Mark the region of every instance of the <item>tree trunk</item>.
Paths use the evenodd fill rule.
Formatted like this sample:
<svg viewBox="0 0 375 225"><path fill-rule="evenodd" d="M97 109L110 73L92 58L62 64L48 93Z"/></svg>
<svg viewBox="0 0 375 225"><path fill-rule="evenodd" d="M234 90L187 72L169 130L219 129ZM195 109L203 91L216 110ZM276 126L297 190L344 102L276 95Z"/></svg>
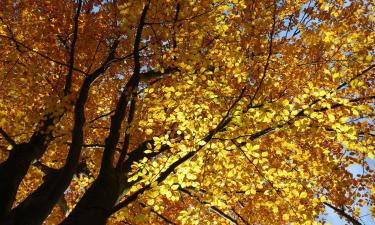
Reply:
<svg viewBox="0 0 375 225"><path fill-rule="evenodd" d="M70 183L71 179L63 173L63 169L53 172L53 174L49 174L45 182L34 192L30 195L7 215L0 223L2 225L39 225L43 223L45 219L49 214L52 209L56 204Z"/></svg>
<svg viewBox="0 0 375 225"><path fill-rule="evenodd" d="M45 148L44 148L33 141L28 142L30 143L24 143L16 145L12 150L7 160L0 164L0 219L5 217L10 211L15 200L16 194L19 186L33 160L40 155L39 152L44 152Z"/></svg>
<svg viewBox="0 0 375 225"><path fill-rule="evenodd" d="M49 126L54 125L54 117L49 117L48 119L41 123L41 127L40 130L34 132L29 141L25 143L16 144L10 152L10 154L6 161L2 162L0 166L0 219L1 219L8 215L13 205L18 188L22 180L25 176L33 160L39 159L43 155L47 148L49 141L51 141L51 131L47 131Z"/></svg>
<svg viewBox="0 0 375 225"><path fill-rule="evenodd" d="M20 150L20 146L16 146L15 148L19 148L11 152L7 160L3 162L0 166L0 178L1 182L0 187L0 218L3 218L10 210L15 199L18 187L24 176L27 172L29 165L30 161L27 152Z"/></svg>
<svg viewBox="0 0 375 225"><path fill-rule="evenodd" d="M114 170L111 171L99 176L90 187L79 202L74 209L70 214L60 225L105 225L110 211L116 203L118 197L120 192L120 181L119 177Z"/></svg>

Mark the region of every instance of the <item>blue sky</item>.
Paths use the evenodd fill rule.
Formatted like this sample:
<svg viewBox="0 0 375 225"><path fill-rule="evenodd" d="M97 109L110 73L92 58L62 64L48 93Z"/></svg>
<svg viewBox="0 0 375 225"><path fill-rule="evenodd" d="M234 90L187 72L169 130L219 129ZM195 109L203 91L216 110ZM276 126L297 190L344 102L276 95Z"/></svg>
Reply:
<svg viewBox="0 0 375 225"><path fill-rule="evenodd" d="M344 219L340 219L340 217L331 209L327 207L326 206L326 211L327 215L322 216L328 220L326 221L332 225L339 225L348 224L348 222ZM367 207L363 207L361 208L360 221L363 225L375 225L375 221L374 217L373 219L369 210L369 206ZM357 174L361 174L362 172L362 167L359 165L353 165L348 168L349 171L355 175ZM375 168L375 160L367 160L371 168Z"/></svg>

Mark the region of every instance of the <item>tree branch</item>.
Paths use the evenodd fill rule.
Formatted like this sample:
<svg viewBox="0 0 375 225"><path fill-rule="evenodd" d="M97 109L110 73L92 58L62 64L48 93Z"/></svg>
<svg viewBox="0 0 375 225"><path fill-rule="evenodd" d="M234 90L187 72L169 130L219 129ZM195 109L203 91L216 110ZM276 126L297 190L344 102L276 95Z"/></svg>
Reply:
<svg viewBox="0 0 375 225"><path fill-rule="evenodd" d="M252 107L253 102L261 87L264 81L269 65L272 54L273 40L275 31L276 21L276 10L277 8L276 1L274 1L273 21L272 28L270 34L270 38L269 45L268 54L264 68L263 75L252 98L251 98L247 108L246 110L247 112L249 108Z"/></svg>
<svg viewBox="0 0 375 225"><path fill-rule="evenodd" d="M358 102L362 101L375 99L375 96L365 96L367 97L362 97L353 99L349 99L349 102L355 103L353 102ZM339 107L344 106L344 104L340 104L338 103L336 104L332 104L330 108L333 109ZM314 111L316 112L320 112L327 111L329 108L325 107L323 107L323 108L315 110Z"/></svg>
<svg viewBox="0 0 375 225"><path fill-rule="evenodd" d="M0 127L0 133L7 142L14 147L15 145L16 147L16 142Z"/></svg>
<svg viewBox="0 0 375 225"><path fill-rule="evenodd" d="M197 149L186 154L182 157L173 163L164 171L160 173L158 178L156 179L156 183L160 183L164 181L177 167L185 162L191 158L195 155L211 140L213 136L227 125L231 121L232 117L229 116L231 111L240 100L242 98L246 88L243 88L239 96L229 108L226 114L219 123L216 128L212 130L201 140L205 142L205 145L200 145ZM149 184L139 189L135 192L129 196L123 201L119 203L115 206L113 208L109 213L110 215L121 209L126 206L130 203L137 199L138 196L151 188L151 184ZM129 167L131 165L126 165Z"/></svg>
<svg viewBox="0 0 375 225"><path fill-rule="evenodd" d="M322 203L332 209L340 215L342 216L354 225L363 225L360 222L348 214L343 210L336 207L332 205L327 202Z"/></svg>
<svg viewBox="0 0 375 225"><path fill-rule="evenodd" d="M113 167L113 158L118 141L120 136L120 132L119 131L121 127L122 121L124 120L126 111L127 101L128 94L126 90L124 90L121 95L119 100L117 104L115 112L111 119L110 129L108 137L105 140L105 147L104 152L102 158L102 162L100 170L100 174L108 171Z"/></svg>
<svg viewBox="0 0 375 225"><path fill-rule="evenodd" d="M215 206L209 206L209 209L213 210L213 211L221 217L229 221L233 224L238 225L238 224L237 220L230 216L225 213L221 210ZM204 204L209 204L209 202L202 202L198 197L194 196L191 192L186 189L182 188L179 189L179 190L189 196L193 198L198 202L201 204L206 205Z"/></svg>
<svg viewBox="0 0 375 225"><path fill-rule="evenodd" d="M124 142L119 159L117 163L119 165L124 161L125 157L127 154L130 142L130 139L131 135L129 131L129 130L131 126L131 122L133 121L136 105L136 96L132 96L132 99L130 105L129 113L128 118L126 124L125 133ZM135 93L134 95L136 95Z"/></svg>
<svg viewBox="0 0 375 225"><path fill-rule="evenodd" d="M138 26L135 40L134 45L133 55L134 59L134 70L133 74L130 78L121 94L120 98L115 109L115 114L111 118L110 132L108 136L105 141L105 147L102 159L102 163L100 171L101 174L107 172L111 169L113 169L113 164L115 149L119 139L121 124L125 117L128 100L129 96L132 99L134 90L133 89L137 87L139 82L139 76L141 67L140 64L139 51L142 33L145 19L149 5L148 3L144 8L142 12L141 18ZM134 112L133 108L133 112L129 112L129 118L133 119L132 118ZM121 151L121 156L123 153Z"/></svg>
<svg viewBox="0 0 375 225"><path fill-rule="evenodd" d="M64 95L66 96L70 91L70 90L72 83L72 78L74 65L75 47L76 42L78 37L78 26L79 18L81 10L82 4L82 0L78 0L78 5L76 13L74 18L74 22L73 39L71 43L69 55L68 69L68 73L66 77L66 81L64 91Z"/></svg>
<svg viewBox="0 0 375 225"><path fill-rule="evenodd" d="M164 221L169 224L176 225L177 225L177 224L173 222L169 219L163 215L154 210L155 209L150 208L151 212L152 212L162 219ZM142 202L138 202L139 204L140 205L145 208L148 207L147 205Z"/></svg>
<svg viewBox="0 0 375 225"><path fill-rule="evenodd" d="M58 60L54 59L49 56L42 53L36 50L35 50L31 47L29 47L25 44L15 39L15 38L0 34L0 37L3 37L8 39L12 41L17 45L19 45L23 47L29 51L30 51L38 55L47 60L66 67L69 67L69 65L65 63ZM88 75L87 74L87 73L82 70L81 70L77 68L73 68L73 70L82 74Z"/></svg>
<svg viewBox="0 0 375 225"><path fill-rule="evenodd" d="M35 223L44 221L53 207L64 194L64 192L69 185L73 176L77 170L83 142L83 127L85 123L85 117L84 112L85 104L87 101L91 85L100 75L104 73L111 64L117 47L119 42L115 41L110 50L110 52L105 62L96 70L90 75L86 76L80 89L78 98L75 104L74 113L74 123L72 133L72 142L64 167L49 175L46 181L17 206L8 214L7 219L11 220L15 218L19 218L26 214L38 206L43 205L42 209L37 211L31 215L33 218L27 218Z"/></svg>
<svg viewBox="0 0 375 225"><path fill-rule="evenodd" d="M96 117L88 122L88 123L92 123L100 119L110 115L116 111L114 110L112 110L109 112Z"/></svg>
<svg viewBox="0 0 375 225"><path fill-rule="evenodd" d="M134 43L134 67L133 76L130 78L129 83L128 91L131 97L131 102L127 120L126 123L124 142L120 157L117 163L116 167L120 167L123 162L128 151L129 144L131 135L128 131L134 118L136 107L136 101L138 89L138 85L140 80L140 72L141 68L140 57L140 45L142 37L142 32L145 25L145 21L150 2L144 6L137 29L136 35Z"/></svg>
<svg viewBox="0 0 375 225"><path fill-rule="evenodd" d="M173 49L176 49L177 45L176 38L176 31L175 26L178 20L178 18L180 10L180 4L179 1L176 5L175 14L173 21L173 29L172 27L173 31L172 37L173 39Z"/></svg>
<svg viewBox="0 0 375 225"><path fill-rule="evenodd" d="M233 209L232 211L237 215L237 218L238 216L245 225L250 225L245 219L242 215L237 212L235 212L237 211Z"/></svg>
<svg viewBox="0 0 375 225"><path fill-rule="evenodd" d="M340 85L336 88L336 92L337 91L345 87L351 82L361 76L365 74L373 68L375 67L375 64L371 65L369 67L362 71L358 74L356 75L347 82L345 82Z"/></svg>

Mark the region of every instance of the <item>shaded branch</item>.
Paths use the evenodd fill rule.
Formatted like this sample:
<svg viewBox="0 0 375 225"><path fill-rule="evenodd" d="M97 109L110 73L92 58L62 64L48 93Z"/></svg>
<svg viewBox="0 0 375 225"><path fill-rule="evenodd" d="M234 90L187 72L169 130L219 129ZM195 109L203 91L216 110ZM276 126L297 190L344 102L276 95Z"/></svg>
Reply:
<svg viewBox="0 0 375 225"><path fill-rule="evenodd" d="M178 68L175 68L169 67L165 69L164 72L160 71L156 71L152 70L146 72L140 73L140 81L147 81L156 78L160 78L164 75L167 74L171 74L171 73L179 71Z"/></svg>
<svg viewBox="0 0 375 225"><path fill-rule="evenodd" d="M41 170L45 175L53 173L59 170L58 169L53 168L43 164L40 161L36 161L36 162L32 164L34 166Z"/></svg>
<svg viewBox="0 0 375 225"><path fill-rule="evenodd" d="M177 46L176 37L176 33L175 26L178 20L178 18L180 10L180 4L179 1L176 5L175 14L173 21L173 36L172 34L173 38L173 48L174 50Z"/></svg>
<svg viewBox="0 0 375 225"><path fill-rule="evenodd" d="M180 188L178 189L181 191L183 191L187 194L192 193L186 188L191 189L194 191L197 191L202 193L205 194L210 194L212 196L213 194L203 189L197 189L196 187L188 186L190 187ZM232 208L231 209L231 210L237 217L241 219L244 224L249 225L250 225L243 217ZM246 192L244 191L237 191L235 193L239 194L243 194ZM240 201L238 201L239 205L243 208L244 208L244 206L242 202ZM208 204L208 202L203 202L203 204ZM229 192L225 192L226 194ZM195 198L197 198L196 196Z"/></svg>
<svg viewBox="0 0 375 225"><path fill-rule="evenodd" d="M130 172L131 166L133 163L139 161L145 157L149 159L153 157L157 156L170 149L170 146L166 144L161 145L160 149L157 152L145 153L146 150L154 147L154 141L152 138L151 140L147 140L142 143L135 148L134 150L127 154L127 158L124 162L124 163L120 164L117 166L117 170L121 171L122 173L126 173ZM177 136L177 140L181 140L183 139L183 135Z"/></svg>
<svg viewBox="0 0 375 225"><path fill-rule="evenodd" d="M162 219L164 221L169 224L176 225L177 225L177 224L173 222L169 219L163 215L154 210L153 208L149 207L151 211L152 212ZM139 204L140 205L145 208L148 207L147 205L142 202L138 202Z"/></svg>
<svg viewBox="0 0 375 225"><path fill-rule="evenodd" d="M112 110L109 112L96 117L88 122L88 123L92 123L100 119L110 115L116 111L114 110Z"/></svg>
<svg viewBox="0 0 375 225"><path fill-rule="evenodd" d="M0 127L0 133L7 142L14 147L15 145L16 147L16 142Z"/></svg>
<svg viewBox="0 0 375 225"><path fill-rule="evenodd" d="M67 166L73 168L76 166L76 162L78 159L83 143L83 127L85 123L84 107L88 98L89 92L91 85L99 76L105 72L110 65L114 57L119 42L120 41L116 40L111 47L110 51L105 62L96 70L93 73L86 77L81 87L78 99L75 105L74 114L74 124L72 134L72 143L71 148L69 152L66 164L64 167Z"/></svg>
<svg viewBox="0 0 375 225"><path fill-rule="evenodd" d="M133 50L134 54L134 69L133 74L128 83L129 84L128 89L128 93L131 97L130 107L126 124L125 134L123 147L118 161L116 167L121 165L128 151L129 144L130 140L130 134L128 131L133 120L136 108L136 102L138 85L140 80L141 63L140 62L140 44L141 42L143 29L145 25L145 21L150 2L144 6L140 19L137 29Z"/></svg>
<svg viewBox="0 0 375 225"><path fill-rule="evenodd" d="M213 136L227 125L231 121L232 117L229 116L231 111L240 100L242 98L246 88L243 88L239 96L229 108L226 114L219 123L216 128L212 130L201 140L205 142L205 145L200 145L197 149L186 154L182 157L173 163L164 171L160 173L158 178L156 179L156 183L160 183L164 181L177 167L193 157L195 155L211 140ZM113 208L109 213L109 215L125 207L130 203L137 199L138 196L151 188L151 184L149 184L139 189L135 192L129 196L123 201L119 203L115 206ZM127 166L130 167L129 163Z"/></svg>
<svg viewBox="0 0 375 225"><path fill-rule="evenodd" d="M57 204L64 213L64 215L68 215L67 214L69 210L69 208L66 200L64 196L60 196L62 197L58 200Z"/></svg>
<svg viewBox="0 0 375 225"><path fill-rule="evenodd" d="M353 102L358 102L362 101L375 99L375 96L369 96L365 97L362 97L353 99L349 99L349 102L355 103ZM339 107L344 106L346 105L342 104L336 103L338 104L332 104L330 108L333 109ZM323 108L315 110L314 111L316 112L320 112L327 111L329 108L325 107L323 107Z"/></svg>
<svg viewBox="0 0 375 225"><path fill-rule="evenodd" d="M238 222L232 217L228 215L221 210L215 206L209 206L208 208L212 210L221 217L227 220L236 225L238 225ZM206 205L210 203L208 202L202 202L199 198L195 196L189 191L183 188L179 188L180 191L193 198L198 202L201 204Z"/></svg>
<svg viewBox="0 0 375 225"><path fill-rule="evenodd" d="M268 50L268 54L264 68L263 74L258 86L257 87L254 94L250 100L250 103L249 103L247 108L246 111L251 107L252 107L253 102L257 95L263 83L266 76L272 54L273 42L274 35L275 31L276 21L276 10L277 8L276 1L274 1L273 21L272 28L270 34L269 46Z"/></svg>
<svg viewBox="0 0 375 225"><path fill-rule="evenodd" d="M345 82L340 85L335 89L338 90L339 90L345 87L351 82L361 76L365 74L371 70L371 69L375 67L375 64L371 65L367 68L359 73L359 74L356 75L347 82Z"/></svg>
<svg viewBox="0 0 375 225"><path fill-rule="evenodd" d="M24 220L24 215L28 215L29 212L39 206L43 205L43 209L36 211L26 219L35 222L32 224L42 223L57 202L64 194L64 192L71 182L71 181L79 166L79 160L83 143L83 129L85 122L85 115L84 113L85 105L87 101L91 85L100 75L104 73L111 63L119 41L115 41L105 62L98 69L88 76L86 76L80 89L78 98L75 104L74 113L74 123L72 133L72 142L64 167L46 177L46 181L10 212L7 217L7 220L11 220L16 218L20 218L20 220Z"/></svg>
<svg viewBox="0 0 375 225"><path fill-rule="evenodd" d="M120 130L123 119L124 120L126 112L127 100L127 92L124 90L121 95L116 107L115 114L111 117L111 121L109 134L105 140L105 147L102 159L102 165L101 163L100 173L103 173L107 171L111 168L113 167L113 158L115 151L120 135Z"/></svg>
<svg viewBox="0 0 375 225"><path fill-rule="evenodd" d="M327 202L322 203L335 211L335 212L342 216L354 225L363 225L360 222L353 217L348 214L343 210L336 207L332 205Z"/></svg>
<svg viewBox="0 0 375 225"><path fill-rule="evenodd" d="M269 180L262 172L254 163L241 148L236 142L232 140L232 142L243 155L244 155L248 162L253 165L260 176L267 181L270 185L275 191L277 193L281 192L280 191L277 187L276 189L272 181Z"/></svg>
<svg viewBox="0 0 375 225"><path fill-rule="evenodd" d="M133 51L134 59L134 69L133 74L130 78L123 91L117 104L115 113L111 119L111 125L110 132L108 136L105 141L106 145L103 156L102 161L102 165L100 169L101 173L113 167L113 161L115 149L120 135L119 130L121 128L121 124L124 119L129 96L131 99L132 97L128 118L126 131L133 118L135 110L135 99L137 95L137 90L141 68L139 53L140 49L140 45L142 37L142 33L147 12L149 7L149 2L143 9L140 20L138 26L134 43ZM127 152L127 148L130 136L125 130L125 141L124 145L126 149L123 148L120 157L123 160ZM119 160L117 164L121 163Z"/></svg>
<svg viewBox="0 0 375 225"><path fill-rule="evenodd" d="M114 62L118 62L129 58L129 57L134 55L134 52L131 53L121 57L118 57L114 58ZM144 49L148 47L147 46L143 46L143 47L138 50L140 51Z"/></svg>
<svg viewBox="0 0 375 225"><path fill-rule="evenodd" d="M68 69L68 73L66 77L66 81L64 91L64 95L66 95L69 93L72 83L72 78L74 66L75 46L78 36L78 26L79 18L81 10L82 4L82 0L79 0L77 10L74 18L74 22L73 39L71 43L69 55Z"/></svg>
<svg viewBox="0 0 375 225"><path fill-rule="evenodd" d="M132 99L130 105L129 113L126 125L125 132L124 142L119 159L117 164L119 165L124 161L125 157L127 154L130 142L130 139L131 135L129 131L131 124L132 120L133 121L136 105L136 96L132 96ZM135 93L134 95L136 95Z"/></svg>
<svg viewBox="0 0 375 225"><path fill-rule="evenodd" d="M250 225L240 213L236 212L237 211L233 209L232 211L236 214L237 217L241 219L242 222L246 225Z"/></svg>
<svg viewBox="0 0 375 225"><path fill-rule="evenodd" d="M29 47L25 44L15 39L15 38L0 34L0 37L3 37L8 39L12 41L17 45L21 46L29 51L30 51L38 55L47 60L66 67L69 67L69 65L65 63L58 60L54 59L49 56L42 53L36 50L35 50L31 47ZM77 68L73 68L74 71L87 75L87 73L82 70L81 70Z"/></svg>

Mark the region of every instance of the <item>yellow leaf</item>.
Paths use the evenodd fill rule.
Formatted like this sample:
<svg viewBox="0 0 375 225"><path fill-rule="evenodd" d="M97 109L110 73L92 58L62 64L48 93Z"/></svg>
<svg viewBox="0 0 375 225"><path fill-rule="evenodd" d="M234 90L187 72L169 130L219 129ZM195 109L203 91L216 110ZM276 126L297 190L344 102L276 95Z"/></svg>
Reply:
<svg viewBox="0 0 375 225"><path fill-rule="evenodd" d="M250 191L251 194L254 195L256 194L256 189L252 188Z"/></svg>
<svg viewBox="0 0 375 225"><path fill-rule="evenodd" d="M335 120L335 116L332 114L328 114L328 118L330 122L334 122Z"/></svg>
<svg viewBox="0 0 375 225"><path fill-rule="evenodd" d="M151 198L147 200L147 204L149 205L153 205L155 202L155 200Z"/></svg>

